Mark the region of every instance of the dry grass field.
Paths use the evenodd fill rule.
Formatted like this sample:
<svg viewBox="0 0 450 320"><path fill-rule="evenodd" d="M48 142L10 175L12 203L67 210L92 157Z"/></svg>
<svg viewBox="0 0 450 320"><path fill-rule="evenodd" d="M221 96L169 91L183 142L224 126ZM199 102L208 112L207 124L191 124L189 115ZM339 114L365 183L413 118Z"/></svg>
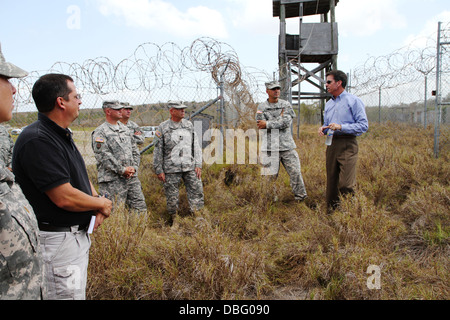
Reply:
<svg viewBox="0 0 450 320"><path fill-rule="evenodd" d="M165 200L162 186L152 171L152 154L142 156L140 176L149 210L148 216L137 216L118 205L111 216L92 237L88 281L88 299L97 300L162 300L281 299L332 300L387 299L391 300L430 299L448 300L450 296L450 185L450 171L448 139L438 159L433 158L433 130L396 124L372 125L369 132L359 138L358 188L355 196L343 199L340 208L330 215L325 212L325 140L316 136L317 126L302 126L300 138L296 140L309 199L304 203L296 203L290 190L288 177L283 167L276 182L279 200L275 203L273 188L260 174L258 165L214 164L203 168L205 210L189 215L184 187L181 192L180 213L172 227L166 225ZM368 288L368 268L372 264L379 268L380 288Z"/></svg>

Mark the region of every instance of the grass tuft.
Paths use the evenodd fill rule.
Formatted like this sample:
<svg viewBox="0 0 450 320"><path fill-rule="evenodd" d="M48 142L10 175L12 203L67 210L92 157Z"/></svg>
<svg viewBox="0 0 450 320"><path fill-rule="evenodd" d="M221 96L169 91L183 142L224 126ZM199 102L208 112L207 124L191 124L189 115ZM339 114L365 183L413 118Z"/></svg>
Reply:
<svg viewBox="0 0 450 320"><path fill-rule="evenodd" d="M164 192L152 169L152 154L142 155L140 177L149 211L147 216L139 216L120 205L92 237L87 293L89 299L132 300L143 299L414 299L449 299L450 207L450 176L449 153L443 152L438 160L432 154L433 137L428 130L395 124L379 125L373 124L368 133L359 138L358 187L355 196L342 199L341 206L331 215L327 215L325 203L325 142L317 136L315 127L305 126L297 143L304 179L309 197L305 203L295 203L289 185L289 179L284 169L280 170L279 177L273 184L259 173L259 165L214 164L203 168L205 208L194 214L189 213L185 189L181 188L179 213L172 227L168 227ZM372 265L379 266L381 289L369 289L367 269Z"/></svg>

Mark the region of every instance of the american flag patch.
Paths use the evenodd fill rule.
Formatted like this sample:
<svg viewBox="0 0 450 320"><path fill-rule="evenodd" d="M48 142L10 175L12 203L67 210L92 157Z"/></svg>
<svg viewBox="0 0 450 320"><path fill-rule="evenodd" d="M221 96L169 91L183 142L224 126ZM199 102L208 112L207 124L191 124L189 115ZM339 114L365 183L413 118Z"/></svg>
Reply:
<svg viewBox="0 0 450 320"><path fill-rule="evenodd" d="M259 110L255 113L260 114L264 113L263 112Z"/></svg>
<svg viewBox="0 0 450 320"><path fill-rule="evenodd" d="M104 139L99 137L98 136L95 140L95 142L100 143L104 143Z"/></svg>
<svg viewBox="0 0 450 320"><path fill-rule="evenodd" d="M159 139L161 136L161 132L160 131L156 131L155 134Z"/></svg>

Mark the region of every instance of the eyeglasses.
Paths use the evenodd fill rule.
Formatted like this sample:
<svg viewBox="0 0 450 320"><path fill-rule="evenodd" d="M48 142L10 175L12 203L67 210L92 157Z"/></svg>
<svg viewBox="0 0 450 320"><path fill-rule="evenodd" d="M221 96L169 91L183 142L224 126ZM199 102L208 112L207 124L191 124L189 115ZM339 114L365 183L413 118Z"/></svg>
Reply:
<svg viewBox="0 0 450 320"><path fill-rule="evenodd" d="M69 94L67 95L65 96L67 97L59 97L57 98L61 98L65 100L65 101L69 101L71 98ZM80 102L82 98L80 94L78 94L72 97L76 100L80 100Z"/></svg>
<svg viewBox="0 0 450 320"><path fill-rule="evenodd" d="M329 80L325 82L328 84L330 84L334 82L330 80Z"/></svg>

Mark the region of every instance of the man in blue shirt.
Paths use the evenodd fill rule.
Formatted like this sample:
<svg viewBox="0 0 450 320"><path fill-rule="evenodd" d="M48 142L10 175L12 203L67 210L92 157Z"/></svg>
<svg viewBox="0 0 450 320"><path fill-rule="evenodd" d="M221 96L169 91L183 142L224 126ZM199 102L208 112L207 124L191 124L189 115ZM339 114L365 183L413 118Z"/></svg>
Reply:
<svg viewBox="0 0 450 320"><path fill-rule="evenodd" d="M326 154L327 186L326 196L328 208L335 209L339 204L339 194L353 194L356 186L356 167L358 155L358 144L356 138L368 130L368 121L363 102L357 97L347 92L345 89L347 82L347 77L345 73L339 70L334 70L327 73L326 84L327 90L333 97L325 104L324 125L318 129L319 136L325 135L329 129L334 130L333 140L331 145L327 147Z"/></svg>

